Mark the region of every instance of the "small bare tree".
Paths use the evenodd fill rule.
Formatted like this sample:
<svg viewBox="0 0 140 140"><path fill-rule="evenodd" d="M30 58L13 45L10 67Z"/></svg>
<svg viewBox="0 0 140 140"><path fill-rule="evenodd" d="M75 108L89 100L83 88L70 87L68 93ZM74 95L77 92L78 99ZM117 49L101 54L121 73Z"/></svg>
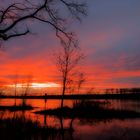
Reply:
<svg viewBox="0 0 140 140"><path fill-rule="evenodd" d="M27 79L26 83L23 84L23 87L24 89L22 94L23 98L22 102L22 106L26 106L26 97L28 94L31 86L32 80L32 75L27 75Z"/></svg>
<svg viewBox="0 0 140 140"><path fill-rule="evenodd" d="M85 81L86 81L84 73L79 73L78 75L77 88L77 92L80 93L80 90Z"/></svg>
<svg viewBox="0 0 140 140"><path fill-rule="evenodd" d="M71 41L68 43L62 42L61 50L60 52L56 54L56 60L58 69L61 75L62 85L62 93L61 108L63 107L64 101L64 96L66 92L67 92L70 87L70 86L74 81L73 77L74 77L76 70L76 68L79 63L83 58L83 54L80 52L80 48L79 47L75 47L72 43ZM79 87L80 89L80 85L79 83Z"/></svg>
<svg viewBox="0 0 140 140"><path fill-rule="evenodd" d="M68 94L69 93L74 93L78 94L81 93L81 89L85 81L85 74L82 72L76 70L72 70L75 71L70 77L67 89Z"/></svg>
<svg viewBox="0 0 140 140"><path fill-rule="evenodd" d="M15 101L15 105L16 107L16 102L17 90L18 78L18 73L16 72L14 80L14 91Z"/></svg>

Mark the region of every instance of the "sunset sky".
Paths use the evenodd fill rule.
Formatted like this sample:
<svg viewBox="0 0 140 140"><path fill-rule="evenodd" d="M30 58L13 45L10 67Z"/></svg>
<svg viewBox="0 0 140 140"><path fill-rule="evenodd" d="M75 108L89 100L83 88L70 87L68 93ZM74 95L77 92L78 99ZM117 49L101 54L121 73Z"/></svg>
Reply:
<svg viewBox="0 0 140 140"><path fill-rule="evenodd" d="M89 0L87 4L88 6L88 16L83 18L82 24L78 22L72 24L68 29L75 32L79 41L79 45L82 49L86 57L83 61L80 67L82 68L87 80L85 84L91 87L101 88L122 87L140 87L140 20L140 0ZM33 24L31 23L32 34L14 39L9 40L3 44L3 46L0 52L0 83L5 84L10 84L14 83L14 80L17 74L19 79L24 83L27 79L28 75L32 75L32 82L37 83L54 83L59 84L60 80L55 65L53 58L53 54L59 49L60 45L59 40L55 37L55 33L52 28L47 27L43 24L39 23Z"/></svg>

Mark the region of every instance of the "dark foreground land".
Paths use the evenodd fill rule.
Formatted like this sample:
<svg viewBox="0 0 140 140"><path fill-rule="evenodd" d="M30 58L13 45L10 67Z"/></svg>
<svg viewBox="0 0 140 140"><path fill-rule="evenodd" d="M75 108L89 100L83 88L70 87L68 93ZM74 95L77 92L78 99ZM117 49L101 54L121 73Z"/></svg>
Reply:
<svg viewBox="0 0 140 140"><path fill-rule="evenodd" d="M66 106L62 108L51 109L38 111L34 113L45 115L51 115L59 117L69 118L71 119L75 118L92 119L117 119L136 118L140 118L140 113L138 112L133 111L129 110L118 110L106 108L103 106L107 103L106 102L102 103L95 101L84 101L86 100L82 101L75 102L71 108Z"/></svg>
<svg viewBox="0 0 140 140"><path fill-rule="evenodd" d="M128 119L133 118L140 118L140 113L133 111L120 110L116 110L110 109L111 110L104 109L104 110L102 109L93 111L93 110L91 111L90 109L82 110L73 108L65 107L63 108L61 108L45 110L36 112L35 113L39 114L43 114L56 116L60 117L61 116L65 118L76 118L93 119L121 119L130 118Z"/></svg>
<svg viewBox="0 0 140 140"><path fill-rule="evenodd" d="M17 105L19 106L14 105L12 106L0 106L0 111L6 111L4 110L13 111L21 111L32 110L34 108L32 106L28 105L23 105L25 106L21 105Z"/></svg>

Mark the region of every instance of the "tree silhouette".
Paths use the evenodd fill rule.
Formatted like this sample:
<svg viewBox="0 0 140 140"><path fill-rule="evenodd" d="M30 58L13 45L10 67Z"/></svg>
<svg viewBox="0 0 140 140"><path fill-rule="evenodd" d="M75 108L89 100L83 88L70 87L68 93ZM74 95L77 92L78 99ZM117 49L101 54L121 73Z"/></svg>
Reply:
<svg viewBox="0 0 140 140"><path fill-rule="evenodd" d="M72 84L74 83L73 78L73 76L74 78L76 73L77 75L77 70L75 69L76 67L83 58L83 54L80 52L80 48L79 47L75 47L71 41L67 43L63 42L62 43L61 50L56 54L55 55L56 59L56 63L59 71L61 75L62 85L62 93L61 108L63 107L64 97L65 94Z"/></svg>
<svg viewBox="0 0 140 140"><path fill-rule="evenodd" d="M32 22L39 22L44 23L51 26L55 29L56 36L60 38L62 41L63 36L67 37L68 39L72 39L73 33L66 30L67 20L71 18L69 17L79 20L81 19L81 15L86 15L86 4L84 3L80 0L41 0L37 1L31 0L18 0L18 2L17 3L12 1L7 4L6 2L0 6L0 40L3 41L16 37L25 35L31 32L29 26L31 21ZM68 12L69 12L71 16L66 16L64 15Z"/></svg>
<svg viewBox="0 0 140 140"><path fill-rule="evenodd" d="M85 82L86 78L85 80L85 75L83 73L79 73L78 75L77 88L78 91L76 92L80 93L80 88L81 90L82 84Z"/></svg>

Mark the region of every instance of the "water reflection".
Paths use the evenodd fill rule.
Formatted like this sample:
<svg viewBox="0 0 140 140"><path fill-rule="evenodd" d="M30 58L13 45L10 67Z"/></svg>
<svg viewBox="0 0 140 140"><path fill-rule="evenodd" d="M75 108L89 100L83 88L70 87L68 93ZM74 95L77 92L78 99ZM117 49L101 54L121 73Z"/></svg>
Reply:
<svg viewBox="0 0 140 140"><path fill-rule="evenodd" d="M98 140L105 139L103 140L111 139L118 140L122 139L129 140L139 140L140 138L140 119L124 119L126 120L108 119L81 119L77 118L65 119L62 117L48 116L50 115L44 114L45 115L34 114L35 111L40 110L52 109L53 108L59 107L61 101L57 100L35 100L31 99L33 100L27 100L27 104L29 104L35 108L32 110L24 111L26 110L20 111L16 111L12 112L7 110L1 111L0 112L0 129L3 134L0 138L0 139L5 140L9 139L10 138L6 136L6 133L10 133L8 134L11 135L13 139L36 140L88 140ZM124 109L135 110L140 111L140 103L135 101L124 101L112 100L114 101L109 100L109 104L104 107L111 108ZM20 136L16 136L17 132L14 132L18 130L11 130L16 134L11 134L8 130L13 128L8 128L3 126L3 121L1 120L5 120L5 124L7 124L12 127L13 123L16 128L16 123L18 124L20 121L20 127L23 127L22 132L24 128L25 132L21 133L18 129ZM5 105L9 106L10 105L14 105L14 99L1 99L0 102L0 106ZM28 131L31 133L28 138L27 136L28 134L25 129L27 129L25 124L28 122L29 127L34 127L37 129L32 131ZM71 102L73 101L69 100L64 104L71 107L73 103ZM19 99L16 100L16 105L20 105L23 101ZM12 123L10 125L7 123L11 122L12 119ZM22 138L21 138L23 134L26 135ZM36 125L36 122L39 122L39 124ZM21 119L16 120L18 118L23 118L20 120ZM105 100L101 100L102 103ZM26 123L24 124L24 126L22 122ZM4 128L5 130L7 132L4 132ZM27 120L31 120L31 121L27 121ZM30 122L30 126L29 123Z"/></svg>

